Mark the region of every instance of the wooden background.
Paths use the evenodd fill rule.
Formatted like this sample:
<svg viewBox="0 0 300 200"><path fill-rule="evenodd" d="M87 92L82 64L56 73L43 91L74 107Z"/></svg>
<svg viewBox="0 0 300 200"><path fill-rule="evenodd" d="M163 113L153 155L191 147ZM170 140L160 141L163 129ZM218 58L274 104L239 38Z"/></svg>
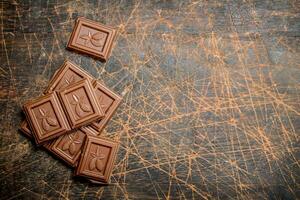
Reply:
<svg viewBox="0 0 300 200"><path fill-rule="evenodd" d="M166 1L88 0L81 1L55 0L1 0L0 98L0 199L177 199L295 199L300 196L299 188L300 180L299 156L300 100L300 51L299 47L300 25L300 3L296 0L185 1L173 0ZM73 171L43 150L38 148L18 131L22 116L21 106L27 100L40 95L54 72L67 58L76 63L123 96L123 101L112 120L102 134L122 142L112 179L112 184L106 187L100 187L72 177ZM66 45L75 20L80 15L118 28L119 32L111 57L106 63L66 50Z"/></svg>

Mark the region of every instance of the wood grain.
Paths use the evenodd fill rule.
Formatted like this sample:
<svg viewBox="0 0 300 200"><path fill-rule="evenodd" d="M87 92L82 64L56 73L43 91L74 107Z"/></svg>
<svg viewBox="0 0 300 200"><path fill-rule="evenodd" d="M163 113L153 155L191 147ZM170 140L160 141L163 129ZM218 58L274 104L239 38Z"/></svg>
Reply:
<svg viewBox="0 0 300 200"><path fill-rule="evenodd" d="M11 1L1 0L0 95L0 199L189 199L294 199L299 198L299 134L300 122L299 61L300 6L298 1L291 0L239 1L111 1L86 0L82 1L55 0L19 0ZM123 102L102 134L120 141L121 146L113 173L111 185L102 187L74 178L72 170L43 150L39 149L17 130L23 118L21 107L26 100L39 96L46 87L49 79L65 59L69 59L92 74L109 87L123 96ZM105 63L65 49L75 20L80 15L116 27L119 32L110 59Z"/></svg>

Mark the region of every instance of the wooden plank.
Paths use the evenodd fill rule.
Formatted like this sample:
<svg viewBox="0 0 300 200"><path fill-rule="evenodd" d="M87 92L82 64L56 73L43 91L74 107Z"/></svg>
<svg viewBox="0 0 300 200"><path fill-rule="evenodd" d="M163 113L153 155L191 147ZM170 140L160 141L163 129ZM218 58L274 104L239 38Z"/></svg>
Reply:
<svg viewBox="0 0 300 200"><path fill-rule="evenodd" d="M299 65L299 4L295 1L162 1L155 3L151 1L54 1L1 1L0 97L0 177L1 199L43 198L80 199L98 198L105 199L296 199L299 194L299 131L300 126L299 85L300 70ZM23 119L21 106L25 101L41 94L54 72L66 58L79 65L115 91L123 96L123 102L102 135L120 140L121 145L112 179L112 184L106 187L100 187L72 177L72 170L42 150L38 149L18 131L19 125ZM69 51L65 48L75 20L80 15L118 28L119 32L111 57L106 63Z"/></svg>

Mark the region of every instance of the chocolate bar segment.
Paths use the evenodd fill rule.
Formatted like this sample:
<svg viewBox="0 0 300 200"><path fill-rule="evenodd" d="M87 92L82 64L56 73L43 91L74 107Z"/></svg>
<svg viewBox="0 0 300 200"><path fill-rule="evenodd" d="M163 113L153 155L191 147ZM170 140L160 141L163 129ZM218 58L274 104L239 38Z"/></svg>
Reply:
<svg viewBox="0 0 300 200"><path fill-rule="evenodd" d="M60 158L60 159L64 161L71 166L75 166L79 157L81 153L81 147L83 146L86 134L84 130L78 129L77 130L73 130L69 133L62 136L61 136L52 143L50 151Z"/></svg>
<svg viewBox="0 0 300 200"><path fill-rule="evenodd" d="M68 60L65 60L61 67L55 73L50 81L49 85L45 91L44 92L44 93L48 93L54 91L61 90L65 88L71 84L75 83L84 79L89 79L91 82L94 78L88 73L75 64Z"/></svg>
<svg viewBox="0 0 300 200"><path fill-rule="evenodd" d="M30 101L23 106L27 121L29 124L30 128L33 132L36 143L39 144L48 140L50 140L59 136L70 130L70 127L68 123L62 108L59 101L57 94L54 92L38 98L32 101Z"/></svg>
<svg viewBox="0 0 300 200"><path fill-rule="evenodd" d="M83 153L79 162L79 164L74 175L86 177L92 180L107 183L109 182L112 171L116 157L117 152L119 144L116 142L105 138L87 135Z"/></svg>
<svg viewBox="0 0 300 200"><path fill-rule="evenodd" d="M62 102L64 110L67 115L70 125L72 129L91 123L93 121L98 120L104 117L104 113L97 102L95 93L90 81L85 79L66 87L63 91L59 91L59 96Z"/></svg>
<svg viewBox="0 0 300 200"><path fill-rule="evenodd" d="M98 101L99 102L102 109L105 113L105 114L104 118L93 123L92 124L91 126L99 133L101 132L114 113L118 107L120 103L122 98L118 95L102 84L99 81L95 81L94 84L95 91Z"/></svg>
<svg viewBox="0 0 300 200"><path fill-rule="evenodd" d="M76 23L68 43L67 47L68 49L77 51L106 61L110 55L112 48L113 42L115 38L116 34L116 30L109 26L81 17L76 20Z"/></svg>

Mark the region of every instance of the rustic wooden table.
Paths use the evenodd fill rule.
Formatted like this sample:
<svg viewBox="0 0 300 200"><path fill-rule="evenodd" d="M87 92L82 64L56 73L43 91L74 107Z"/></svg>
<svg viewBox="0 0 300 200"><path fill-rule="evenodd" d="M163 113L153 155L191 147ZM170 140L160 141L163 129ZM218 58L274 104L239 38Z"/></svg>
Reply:
<svg viewBox="0 0 300 200"><path fill-rule="evenodd" d="M300 3L294 0L229 1L115 1L23 0L1 1L1 5L0 118L0 199L181 199L296 199L299 195L300 174L299 161L300 95L299 89L300 71L299 37L300 33ZM101 187L74 178L72 170L46 152L38 148L18 131L22 116L21 105L27 100L40 95L54 72L67 58L76 63L123 96L123 102L102 135L122 141L110 186ZM77 16L83 16L118 28L119 33L110 60L106 63L66 50L66 44Z"/></svg>

